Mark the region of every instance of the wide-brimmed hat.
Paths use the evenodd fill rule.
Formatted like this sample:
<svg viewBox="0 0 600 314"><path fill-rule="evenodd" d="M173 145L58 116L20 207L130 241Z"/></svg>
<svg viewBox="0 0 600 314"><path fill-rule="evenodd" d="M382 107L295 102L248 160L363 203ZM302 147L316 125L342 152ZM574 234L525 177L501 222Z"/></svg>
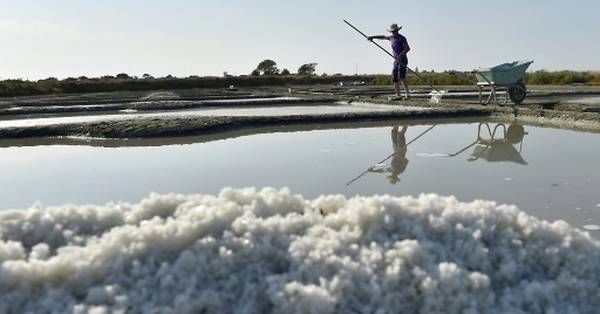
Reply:
<svg viewBox="0 0 600 314"><path fill-rule="evenodd" d="M398 26L398 24L394 23L393 25L392 23L388 30L388 32L393 32L398 31L403 28L401 27L403 26Z"/></svg>

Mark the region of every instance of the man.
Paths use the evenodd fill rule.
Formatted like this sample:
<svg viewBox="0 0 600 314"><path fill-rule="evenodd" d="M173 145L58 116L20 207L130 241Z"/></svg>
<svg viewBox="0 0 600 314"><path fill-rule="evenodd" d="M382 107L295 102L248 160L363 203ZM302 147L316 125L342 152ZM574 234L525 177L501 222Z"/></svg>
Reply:
<svg viewBox="0 0 600 314"><path fill-rule="evenodd" d="M399 33L401 28L396 24L392 24L388 30L393 35L389 36L380 35L367 37L371 42L375 39L384 40L388 40L390 41L395 59L394 66L392 73L392 79L394 83L396 97L392 100L401 100L402 98L400 94L400 83L403 84L405 95L404 99L410 99L410 94L409 87L406 79L406 75L408 62L407 54L410 50L410 47L405 37Z"/></svg>

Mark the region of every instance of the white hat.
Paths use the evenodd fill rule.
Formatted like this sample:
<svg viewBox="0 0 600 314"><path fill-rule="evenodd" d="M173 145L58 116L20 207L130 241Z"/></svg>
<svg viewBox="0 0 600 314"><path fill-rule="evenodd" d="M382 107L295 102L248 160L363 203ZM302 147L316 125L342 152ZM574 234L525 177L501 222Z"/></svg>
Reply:
<svg viewBox="0 0 600 314"><path fill-rule="evenodd" d="M390 28L388 30L389 32L393 32L398 31L403 28L400 26L399 28L398 24L394 23L395 24L391 24Z"/></svg>

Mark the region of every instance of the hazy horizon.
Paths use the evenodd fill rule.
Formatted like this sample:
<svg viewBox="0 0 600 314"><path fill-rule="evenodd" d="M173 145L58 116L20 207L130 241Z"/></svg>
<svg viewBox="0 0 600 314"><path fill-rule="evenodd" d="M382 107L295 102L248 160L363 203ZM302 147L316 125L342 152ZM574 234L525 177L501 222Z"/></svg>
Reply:
<svg viewBox="0 0 600 314"><path fill-rule="evenodd" d="M597 15L600 3L589 0L577 0L566 3L554 0L522 2L514 0L486 4L472 0L463 0L450 3L441 0L388 2L384 1L311 1L297 2L268 0L249 2L234 0L189 3L179 0L167 3L159 1L105 1L101 3L65 0L51 2L35 1L12 2L0 0L3 9L0 13L0 41L3 45L0 61L0 79L17 78L35 80L50 77L62 78L83 76L96 77L121 73L137 76L148 73L154 76L221 76L226 71L233 75L249 74L262 59L274 59L279 67L295 72L302 63L318 62L317 73L354 74L358 65L358 73L389 73L390 60L341 22L345 18L369 34L384 34L390 23L399 23L411 45L410 65L421 70L469 70L521 59L535 59L531 70L553 70L600 71L600 36L596 30L600 25Z"/></svg>

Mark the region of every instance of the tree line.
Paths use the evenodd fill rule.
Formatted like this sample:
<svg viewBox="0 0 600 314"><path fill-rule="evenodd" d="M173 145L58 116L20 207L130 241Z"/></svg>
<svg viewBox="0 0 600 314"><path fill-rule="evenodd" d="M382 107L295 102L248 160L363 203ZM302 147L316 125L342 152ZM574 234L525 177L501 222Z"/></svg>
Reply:
<svg viewBox="0 0 600 314"><path fill-rule="evenodd" d="M94 78L84 77L61 79L51 78L34 81L14 79L0 81L0 97L70 93L107 92L129 90L185 89L198 88L225 88L231 85L242 87L263 86L307 85L316 84L331 84L348 81L363 81L370 85L391 85L391 75L371 75L349 76L339 74L333 75L314 75L313 67L307 66L308 71L298 71L304 75L286 75L284 70L279 71L267 66L267 72L259 71L258 76L249 75L216 77L208 77L192 76L180 78L169 75L162 77L154 77L149 74L137 77L122 73ZM566 85L573 84L600 85L600 72L585 72L563 71L556 72L538 71L525 74L524 82L529 85ZM447 73L432 73L423 71L420 75L422 79L412 75L407 76L412 85L424 85L428 84L441 85L474 85L476 81L474 76L451 75Z"/></svg>
<svg viewBox="0 0 600 314"><path fill-rule="evenodd" d="M257 76L282 75L291 75L290 71L285 68L281 71L279 70L276 62L270 59L267 59L260 62L256 68L249 74L253 76ZM300 75L313 75L316 73L316 69L317 63L308 63L300 66L295 74Z"/></svg>

